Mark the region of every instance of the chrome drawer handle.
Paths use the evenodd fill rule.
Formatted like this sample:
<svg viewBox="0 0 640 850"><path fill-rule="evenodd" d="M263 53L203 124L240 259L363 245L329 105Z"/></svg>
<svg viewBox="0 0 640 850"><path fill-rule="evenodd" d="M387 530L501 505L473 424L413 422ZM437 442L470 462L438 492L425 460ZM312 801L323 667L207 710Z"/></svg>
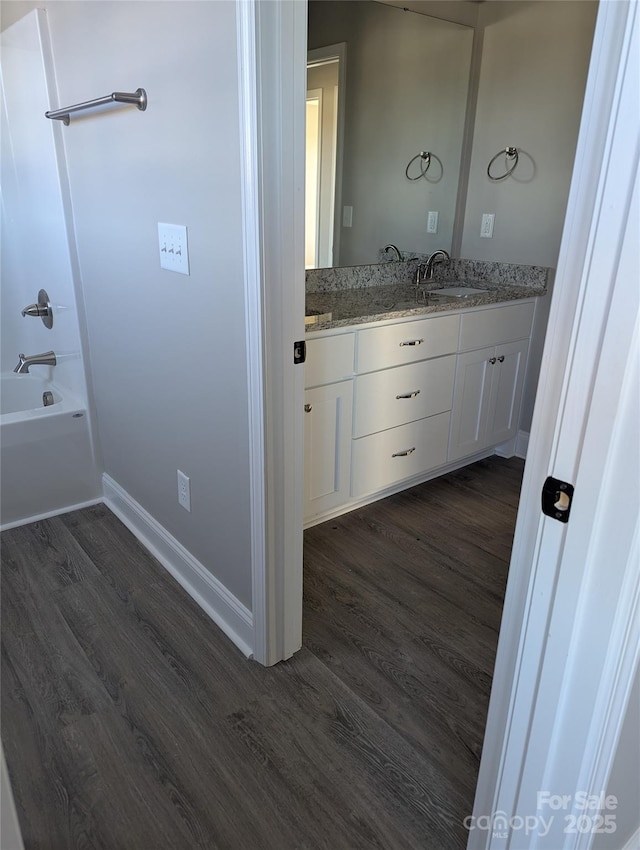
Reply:
<svg viewBox="0 0 640 850"><path fill-rule="evenodd" d="M414 346L422 344L425 340L423 338L419 339L402 342L400 343L400 347L407 346Z"/></svg>
<svg viewBox="0 0 640 850"><path fill-rule="evenodd" d="M392 454L392 458L399 457L405 457L411 454L416 450L414 446L410 449L406 450Z"/></svg>
<svg viewBox="0 0 640 850"><path fill-rule="evenodd" d="M502 355L497 358L497 359L500 363L504 362L506 356Z"/></svg>
<svg viewBox="0 0 640 850"><path fill-rule="evenodd" d="M396 399L398 400L403 399L409 399L414 398L420 393L420 389L412 392L403 394L396 395Z"/></svg>
<svg viewBox="0 0 640 850"><path fill-rule="evenodd" d="M495 364L497 359L496 357L493 357L488 360L488 362L492 365L494 365Z"/></svg>

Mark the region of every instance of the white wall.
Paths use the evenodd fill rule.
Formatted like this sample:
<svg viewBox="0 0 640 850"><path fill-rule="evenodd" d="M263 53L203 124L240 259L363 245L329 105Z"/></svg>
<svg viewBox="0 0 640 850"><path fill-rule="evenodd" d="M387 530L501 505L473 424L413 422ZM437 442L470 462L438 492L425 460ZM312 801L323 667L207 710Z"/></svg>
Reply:
<svg viewBox="0 0 640 850"><path fill-rule="evenodd" d="M501 0L480 5L478 24L485 29L461 257L556 267L571 176L598 3L585 0ZM487 165L495 153L509 145L521 149L519 166L511 177L499 182L491 182L486 175ZM495 213L493 239L479 238L482 213ZM498 175L501 162L493 164Z"/></svg>
<svg viewBox="0 0 640 850"><path fill-rule="evenodd" d="M235 3L227 2L49 2L41 3L47 9L61 107L119 90L132 91L141 86L147 90L150 105L144 114L133 107L77 118L63 128L89 337L90 361L104 470L244 604L251 608L247 385L244 317ZM189 277L159 269L157 222L184 224L188 227L191 273ZM192 512L186 513L176 502L176 469L191 477Z"/></svg>
<svg viewBox="0 0 640 850"><path fill-rule="evenodd" d="M347 42L346 101L342 194L342 204L353 207L353 227L341 229L339 261L334 264L342 266L376 262L379 249L391 241L405 251L426 252L441 248L450 248L457 195L473 31L468 27L369 2L339 3L315 0L309 3L309 49ZM441 161L432 161L427 180L408 181L404 172L409 161L422 150L432 151ZM426 234L427 216L431 209L440 215L438 234Z"/></svg>

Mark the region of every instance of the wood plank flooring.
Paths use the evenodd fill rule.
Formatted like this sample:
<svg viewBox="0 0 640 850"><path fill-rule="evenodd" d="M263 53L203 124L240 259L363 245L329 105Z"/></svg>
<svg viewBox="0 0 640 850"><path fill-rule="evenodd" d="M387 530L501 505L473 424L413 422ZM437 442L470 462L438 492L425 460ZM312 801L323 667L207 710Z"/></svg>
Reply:
<svg viewBox="0 0 640 850"><path fill-rule="evenodd" d="M295 848L457 850L467 845L462 820L472 809L522 470L521 461L491 458L305 531L304 648L292 659L269 670L247 661L105 507L98 506L5 532L2 536L2 737L26 850L191 850L291 850Z"/></svg>

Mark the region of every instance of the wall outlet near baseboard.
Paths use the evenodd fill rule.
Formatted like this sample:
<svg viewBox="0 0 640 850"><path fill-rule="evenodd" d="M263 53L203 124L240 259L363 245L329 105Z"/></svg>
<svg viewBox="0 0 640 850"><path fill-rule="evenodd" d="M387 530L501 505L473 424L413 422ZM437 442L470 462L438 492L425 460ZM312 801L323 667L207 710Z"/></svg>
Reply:
<svg viewBox="0 0 640 850"><path fill-rule="evenodd" d="M186 511L191 512L191 502L190 479L189 477L179 470L177 470L177 490L178 502Z"/></svg>

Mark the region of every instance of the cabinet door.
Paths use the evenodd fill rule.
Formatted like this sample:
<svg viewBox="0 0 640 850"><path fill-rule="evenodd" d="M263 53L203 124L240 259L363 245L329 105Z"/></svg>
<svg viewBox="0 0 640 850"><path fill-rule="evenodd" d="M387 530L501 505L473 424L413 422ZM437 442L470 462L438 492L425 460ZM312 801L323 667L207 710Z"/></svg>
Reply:
<svg viewBox="0 0 640 850"><path fill-rule="evenodd" d="M518 427L520 407L523 388L529 340L521 340L516 342L497 346L495 350L496 362L492 369L492 379L486 445L496 445L505 442L515 436Z"/></svg>
<svg viewBox="0 0 640 850"><path fill-rule="evenodd" d="M353 382L350 380L305 391L305 448L304 517L305 521L342 505L348 500L351 456L351 438Z"/></svg>
<svg viewBox="0 0 640 850"><path fill-rule="evenodd" d="M495 355L495 346L458 355L451 420L451 431L448 458L454 460L470 455L485 448L487 444L487 426L490 409L492 376L495 365L491 361Z"/></svg>

